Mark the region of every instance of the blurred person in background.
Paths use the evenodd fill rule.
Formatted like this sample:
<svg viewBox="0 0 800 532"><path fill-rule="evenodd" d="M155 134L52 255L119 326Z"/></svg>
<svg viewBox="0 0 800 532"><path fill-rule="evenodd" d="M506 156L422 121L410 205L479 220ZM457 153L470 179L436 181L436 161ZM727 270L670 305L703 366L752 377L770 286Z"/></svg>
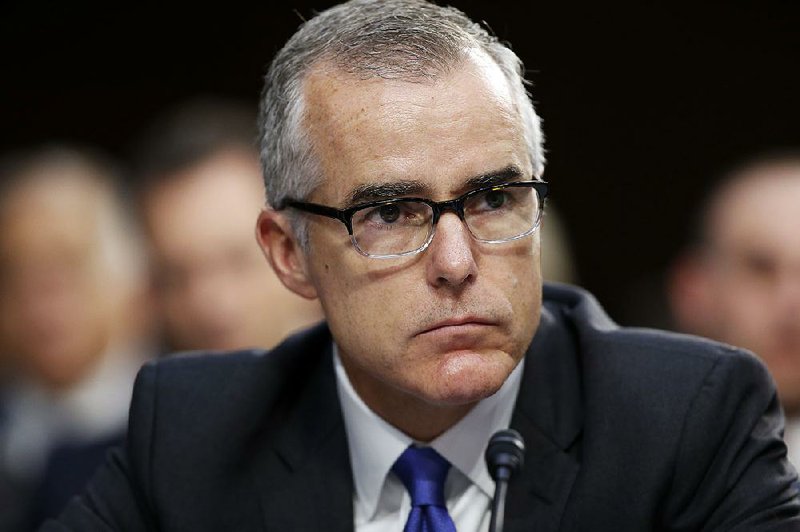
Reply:
<svg viewBox="0 0 800 532"><path fill-rule="evenodd" d="M0 192L0 349L5 355L9 377L0 399L0 483L11 487L12 499L0 501L0 530L15 530L32 513L44 517L57 513L70 496L81 490L96 466L102 461L107 447L123 438L134 377L145 357L144 271L141 250L117 186L116 175L106 161L78 149L51 147L8 158L2 169Z"/></svg>
<svg viewBox="0 0 800 532"><path fill-rule="evenodd" d="M682 330L706 336L751 350L763 359L776 382L778 394L787 417L785 438L789 449L789 458L796 465L800 465L800 152L760 158L735 170L715 188L701 213L698 239L674 264L669 279L668 295L676 323Z"/></svg>
<svg viewBox="0 0 800 532"><path fill-rule="evenodd" d="M570 241L569 235L562 216L552 202L548 202L547 210L544 214L541 226L541 240L547 247L548 252L541 257L542 276L544 280L572 284L579 284L578 276Z"/></svg>
<svg viewBox="0 0 800 532"><path fill-rule="evenodd" d="M153 268L154 294L161 313L160 317L167 351L200 349L223 350L253 347L272 347L292 331L322 319L318 304L302 299L285 288L265 261L256 243L255 224L264 202L264 188L255 146L256 126L255 110L228 102L205 100L186 103L151 126L139 147L139 207L149 244Z"/></svg>

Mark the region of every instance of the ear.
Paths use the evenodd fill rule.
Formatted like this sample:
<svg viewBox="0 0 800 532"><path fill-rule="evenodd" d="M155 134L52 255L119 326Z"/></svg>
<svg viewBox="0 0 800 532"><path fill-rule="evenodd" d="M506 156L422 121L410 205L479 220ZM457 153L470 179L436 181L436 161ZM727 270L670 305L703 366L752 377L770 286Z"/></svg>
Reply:
<svg viewBox="0 0 800 532"><path fill-rule="evenodd" d="M288 289L304 298L311 299L317 298L317 292L308 274L305 252L300 246L296 239L290 223L286 216L266 207L259 216L256 229L256 237L263 252L279 279Z"/></svg>

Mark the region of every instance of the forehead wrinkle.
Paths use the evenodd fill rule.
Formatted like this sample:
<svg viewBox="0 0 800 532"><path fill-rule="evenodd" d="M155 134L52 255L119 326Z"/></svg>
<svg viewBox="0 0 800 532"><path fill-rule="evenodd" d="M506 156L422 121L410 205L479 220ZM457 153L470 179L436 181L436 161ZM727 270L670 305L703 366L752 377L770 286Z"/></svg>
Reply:
<svg viewBox="0 0 800 532"><path fill-rule="evenodd" d="M414 130L419 127L421 119L426 119L427 127L445 130L456 127L468 117L439 112L441 103L433 93L429 100L421 101L416 98L406 98L392 91L391 97L379 90L373 94L376 98L371 109L361 107L348 114L342 114L338 98L341 93L369 85L388 87L402 85L425 85L431 87L448 83L451 76L442 76L422 81L413 81L402 79L358 79L340 71L325 69L311 73L305 82L308 104L304 118L307 126L312 126L318 140L325 142L332 149L342 148L347 139L345 133L364 128L370 129L374 121L381 116L391 120L396 128L395 133ZM478 71L467 70L465 74L473 78L485 80L490 86L481 90L480 100L491 102L495 116L502 119L504 129L514 133L514 137L522 137L522 126L516 105L504 76L497 66L490 60L485 59L478 64ZM478 103L472 98L463 95L450 100L447 107L465 104L470 106Z"/></svg>

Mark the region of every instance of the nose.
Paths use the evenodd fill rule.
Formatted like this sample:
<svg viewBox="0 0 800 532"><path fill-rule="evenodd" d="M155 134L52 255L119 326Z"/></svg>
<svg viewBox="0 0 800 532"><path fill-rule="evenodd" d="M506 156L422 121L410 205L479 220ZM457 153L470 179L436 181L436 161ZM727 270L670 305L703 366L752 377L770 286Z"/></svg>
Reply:
<svg viewBox="0 0 800 532"><path fill-rule="evenodd" d="M428 281L432 286L439 287L448 286L458 288L474 280L477 273L477 266L472 248L474 241L467 227L454 212L445 212L439 219L434 237L426 253L428 255L427 272Z"/></svg>

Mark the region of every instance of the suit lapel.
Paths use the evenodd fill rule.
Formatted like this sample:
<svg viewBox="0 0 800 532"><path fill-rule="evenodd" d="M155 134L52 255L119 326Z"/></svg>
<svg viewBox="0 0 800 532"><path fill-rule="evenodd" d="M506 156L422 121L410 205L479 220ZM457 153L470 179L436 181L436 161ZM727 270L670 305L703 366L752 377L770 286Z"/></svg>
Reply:
<svg viewBox="0 0 800 532"><path fill-rule="evenodd" d="M539 532L557 531L559 526L580 465L578 461L582 415L578 357L574 337L548 309L543 307L539 329L527 353L523 379L511 424L523 436L526 446L525 464L520 474L511 480L506 506L506 532L535 530Z"/></svg>
<svg viewBox="0 0 800 532"><path fill-rule="evenodd" d="M259 453L255 470L255 481L259 492L262 511L266 530L304 530L349 531L353 530L353 484L346 436L336 389L329 338L328 336L324 352L311 377L302 385L297 405L289 411L287 418L278 425L274 441L263 445Z"/></svg>

